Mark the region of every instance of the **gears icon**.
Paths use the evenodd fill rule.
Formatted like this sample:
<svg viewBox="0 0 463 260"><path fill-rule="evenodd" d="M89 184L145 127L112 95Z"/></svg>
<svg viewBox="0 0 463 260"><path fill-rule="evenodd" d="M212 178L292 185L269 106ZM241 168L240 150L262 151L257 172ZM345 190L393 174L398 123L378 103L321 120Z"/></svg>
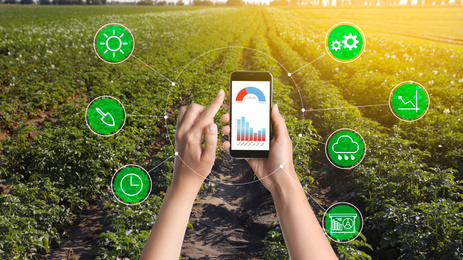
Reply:
<svg viewBox="0 0 463 260"><path fill-rule="evenodd" d="M344 40L341 42L344 44L344 48L348 48L350 52L354 47L356 49L359 42L357 39L357 35L352 35L352 33L349 33L349 35L344 35ZM352 43L350 44L347 42L350 40L352 40Z"/></svg>
<svg viewBox="0 0 463 260"><path fill-rule="evenodd" d="M352 35L352 33L349 33L349 35L344 35L344 40L342 40L343 47L346 49L347 48L350 50L348 51L352 51L352 49L356 49L359 42L357 39L357 35ZM335 41L332 41L331 46L332 50L337 51L339 51L341 48L341 42L337 40L333 40ZM349 45L348 41L351 40L351 42Z"/></svg>
<svg viewBox="0 0 463 260"><path fill-rule="evenodd" d="M354 24L346 22L344 22L333 25L327 33L325 39L325 48L327 52L331 57L337 61L345 63L354 61L354 60L358 59L363 52L365 48L365 36L359 27Z"/></svg>
<svg viewBox="0 0 463 260"><path fill-rule="evenodd" d="M336 40L332 41L332 42L331 46L334 51L339 51L341 48L341 42L337 41L339 40Z"/></svg>

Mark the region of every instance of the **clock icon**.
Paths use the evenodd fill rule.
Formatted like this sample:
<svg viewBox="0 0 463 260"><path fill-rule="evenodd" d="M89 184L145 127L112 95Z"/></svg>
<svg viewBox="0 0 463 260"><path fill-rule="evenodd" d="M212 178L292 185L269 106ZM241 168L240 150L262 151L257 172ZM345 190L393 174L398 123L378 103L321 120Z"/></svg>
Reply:
<svg viewBox="0 0 463 260"><path fill-rule="evenodd" d="M121 181L120 186L122 190L126 195L130 196L134 196L138 194L142 191L143 187L143 183L142 179L138 175L131 173L126 175L121 179ZM125 186L126 190L123 190ZM127 182L129 183L124 183Z"/></svg>
<svg viewBox="0 0 463 260"><path fill-rule="evenodd" d="M112 179L111 184L111 189L117 200L127 205L135 205L140 203L147 199L151 191L152 187L151 178L147 171L141 167L137 165L127 165L117 170Z"/></svg>

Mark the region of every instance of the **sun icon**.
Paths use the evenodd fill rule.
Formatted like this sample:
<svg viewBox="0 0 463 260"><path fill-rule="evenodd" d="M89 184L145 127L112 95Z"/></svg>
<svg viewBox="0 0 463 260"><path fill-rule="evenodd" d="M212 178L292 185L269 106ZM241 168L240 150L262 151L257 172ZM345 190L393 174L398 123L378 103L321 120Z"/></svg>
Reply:
<svg viewBox="0 0 463 260"><path fill-rule="evenodd" d="M120 24L107 24L100 29L95 36L94 43L95 52L97 53L98 57L105 61L105 62L117 64L122 62L129 58L133 50L134 46L134 39L132 34L128 28Z"/></svg>
<svg viewBox="0 0 463 260"><path fill-rule="evenodd" d="M108 36L105 32L104 35L107 39L105 42L100 42L100 45L105 45L107 48L104 52L105 55L108 51L111 51L113 54L113 58L115 57L115 53L118 51L120 51L123 55L124 53L124 51L120 48L124 45L128 45L130 43L126 42L122 42L122 38L124 35L124 33L123 32L120 36L116 36L115 34L115 30L113 30L113 34L112 36ZM117 48L113 49L111 48L110 41L113 40L113 42L117 42L114 44L111 45L113 46L117 46Z"/></svg>

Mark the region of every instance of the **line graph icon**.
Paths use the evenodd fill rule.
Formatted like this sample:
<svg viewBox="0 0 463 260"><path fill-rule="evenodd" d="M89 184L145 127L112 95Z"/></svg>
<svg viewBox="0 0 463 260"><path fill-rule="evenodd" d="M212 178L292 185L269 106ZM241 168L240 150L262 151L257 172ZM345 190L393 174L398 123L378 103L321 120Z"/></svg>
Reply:
<svg viewBox="0 0 463 260"><path fill-rule="evenodd" d="M415 112L418 112L420 109L418 105L418 90L416 90L415 95L415 103L411 100L405 102L402 96L398 96L398 99L402 101L404 105L404 106L411 103L412 107L400 107L397 109L402 110L415 110Z"/></svg>
<svg viewBox="0 0 463 260"><path fill-rule="evenodd" d="M411 122L420 119L426 113L429 106L429 97L427 92L425 88L418 83L410 81L401 83L395 87L392 91L389 99L389 103L391 110L395 116L401 120L407 121Z"/></svg>

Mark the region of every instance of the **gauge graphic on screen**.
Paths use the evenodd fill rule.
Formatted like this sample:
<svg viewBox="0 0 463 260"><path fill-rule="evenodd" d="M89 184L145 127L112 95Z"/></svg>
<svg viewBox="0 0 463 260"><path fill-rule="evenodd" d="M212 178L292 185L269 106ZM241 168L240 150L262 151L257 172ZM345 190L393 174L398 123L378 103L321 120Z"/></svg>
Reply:
<svg viewBox="0 0 463 260"><path fill-rule="evenodd" d="M256 99L260 102L265 102L266 100L264 93L259 89L255 87L245 87L247 88L243 88L238 94L236 98L236 101L239 102L243 102L243 100L246 96L249 99Z"/></svg>

